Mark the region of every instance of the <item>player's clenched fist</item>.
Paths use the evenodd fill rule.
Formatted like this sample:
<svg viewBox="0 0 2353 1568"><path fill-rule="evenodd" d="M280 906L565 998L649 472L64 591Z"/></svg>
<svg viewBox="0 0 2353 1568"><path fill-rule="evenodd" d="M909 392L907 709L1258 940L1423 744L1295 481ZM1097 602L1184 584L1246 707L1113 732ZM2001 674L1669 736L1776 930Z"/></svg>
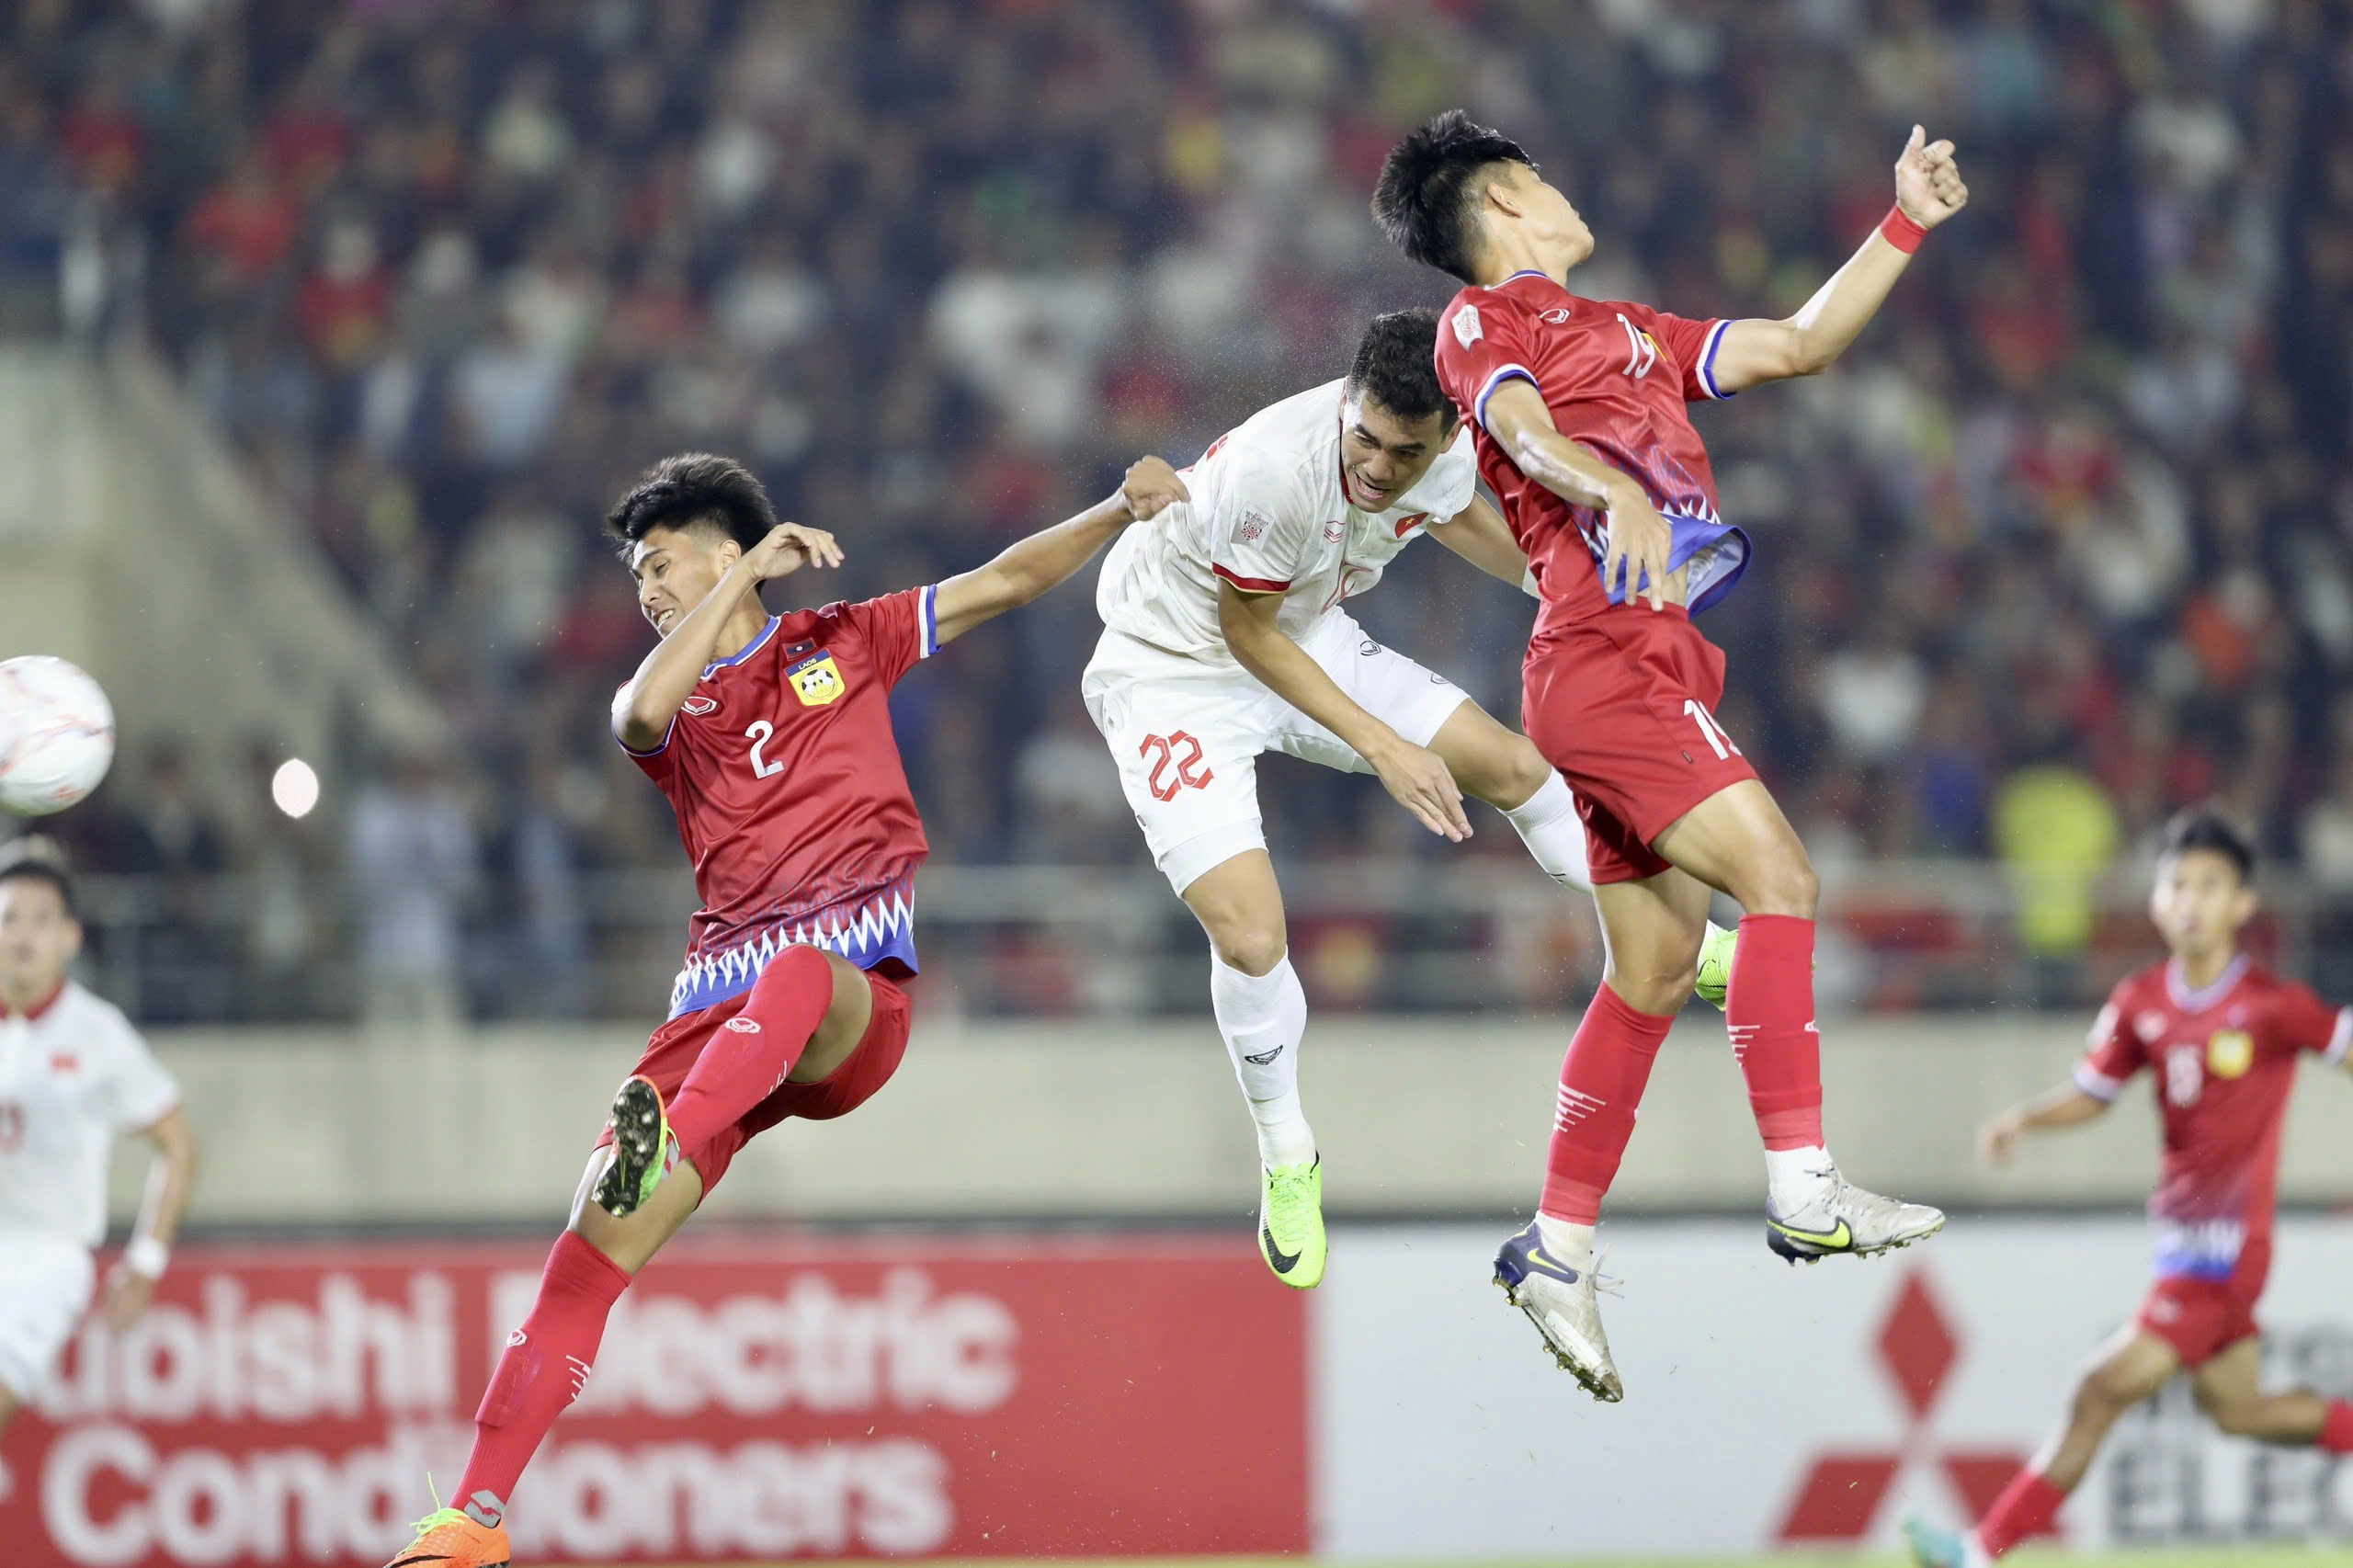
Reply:
<svg viewBox="0 0 2353 1568"><path fill-rule="evenodd" d="M833 535L823 530L789 523L778 525L743 560L756 580L766 581L785 577L808 563L822 567L841 565L844 556Z"/></svg>
<svg viewBox="0 0 2353 1568"><path fill-rule="evenodd" d="M1122 493L1133 518L1140 521L1152 518L1173 503L1190 500L1189 494L1176 472L1164 459L1147 454L1129 468L1123 479Z"/></svg>
<svg viewBox="0 0 2353 1568"><path fill-rule="evenodd" d="M1923 127L1915 124L1895 167L1897 204L1905 215L1925 228L1933 228L1961 210L1968 199L1968 190L1961 177L1954 156L1954 143L1947 138L1927 144Z"/></svg>

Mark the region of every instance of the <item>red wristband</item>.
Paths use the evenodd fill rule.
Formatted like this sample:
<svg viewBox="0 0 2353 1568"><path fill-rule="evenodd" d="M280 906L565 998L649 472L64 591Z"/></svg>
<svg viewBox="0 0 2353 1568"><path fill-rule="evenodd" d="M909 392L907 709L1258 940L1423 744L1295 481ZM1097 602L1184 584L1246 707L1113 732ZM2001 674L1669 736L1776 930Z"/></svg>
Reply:
<svg viewBox="0 0 2353 1568"><path fill-rule="evenodd" d="M1901 210L1900 206L1893 206L1878 229L1880 235L1897 249L1908 255L1915 252L1927 232L1927 228L1913 220Z"/></svg>

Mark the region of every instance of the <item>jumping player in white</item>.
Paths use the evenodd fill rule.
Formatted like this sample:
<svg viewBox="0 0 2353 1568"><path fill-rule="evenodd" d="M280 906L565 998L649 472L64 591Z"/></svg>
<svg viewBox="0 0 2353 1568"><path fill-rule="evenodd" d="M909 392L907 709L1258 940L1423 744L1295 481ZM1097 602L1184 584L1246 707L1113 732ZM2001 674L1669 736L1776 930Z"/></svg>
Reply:
<svg viewBox="0 0 2353 1568"><path fill-rule="evenodd" d="M107 1170L117 1132L136 1128L156 1147L134 1236L107 1284L103 1311L110 1328L125 1329L146 1310L188 1201L196 1166L196 1142L180 1111L177 1087L120 1011L67 977L83 938L64 864L47 840L28 838L0 846L0 1431L40 1389L91 1301L96 1273L92 1252L105 1237Z"/></svg>
<svg viewBox="0 0 2353 1568"><path fill-rule="evenodd" d="M1299 1290L1317 1285L1326 1264L1319 1157L1297 1086L1307 1001L1289 959L1283 901L1265 844L1254 775L1256 756L1276 750L1343 771L1370 772L1428 829L1458 843L1472 833L1461 801L1465 791L1503 811L1540 866L1565 887L1588 892L1585 835L1571 790L1526 738L1497 722L1451 682L1368 637L1340 604L1371 588L1409 541L1427 533L1491 575L1530 591L1527 560L1497 513L1475 494L1475 461L1432 367L1438 318L1425 310L1380 315L1362 335L1349 375L1268 406L1218 440L1185 475L1188 493L1154 528L1129 530L1108 556L1097 598L1106 629L1083 680L1083 696L1120 768L1123 788L1159 867L1210 936L1211 1006L1256 1128L1263 1183L1259 1248L1279 1280ZM1699 991L1721 1006L1733 933L1712 938Z"/></svg>

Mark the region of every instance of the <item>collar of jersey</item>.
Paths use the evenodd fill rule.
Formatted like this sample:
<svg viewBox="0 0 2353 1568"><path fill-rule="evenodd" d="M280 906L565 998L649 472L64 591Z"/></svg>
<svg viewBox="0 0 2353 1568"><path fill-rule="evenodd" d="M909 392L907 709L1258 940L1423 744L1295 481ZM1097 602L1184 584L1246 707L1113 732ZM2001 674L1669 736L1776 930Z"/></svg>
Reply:
<svg viewBox="0 0 2353 1568"><path fill-rule="evenodd" d="M721 668L731 667L741 663L758 651L774 633L780 623L780 616L771 615L759 633L748 643L734 653L707 665L702 676L707 678Z"/></svg>
<svg viewBox="0 0 2353 1568"><path fill-rule="evenodd" d="M1537 278L1551 281L1549 275L1539 269L1520 269L1501 280L1497 284L1487 286L1491 290L1499 289L1513 281L1527 278Z"/></svg>
<svg viewBox="0 0 2353 1568"><path fill-rule="evenodd" d="M2245 975L2252 961L2245 952L2237 954L2221 975L2202 990L2192 991L2185 983L2178 958L2168 960L2165 968L2165 984L2170 999L2185 1012L2195 1015L2210 1010L2224 999Z"/></svg>
<svg viewBox="0 0 2353 1568"><path fill-rule="evenodd" d="M37 1022L55 1008L62 1000L67 988L67 981L61 980L52 991L21 1013L16 1012L0 1003L0 1020L21 1018L28 1022Z"/></svg>

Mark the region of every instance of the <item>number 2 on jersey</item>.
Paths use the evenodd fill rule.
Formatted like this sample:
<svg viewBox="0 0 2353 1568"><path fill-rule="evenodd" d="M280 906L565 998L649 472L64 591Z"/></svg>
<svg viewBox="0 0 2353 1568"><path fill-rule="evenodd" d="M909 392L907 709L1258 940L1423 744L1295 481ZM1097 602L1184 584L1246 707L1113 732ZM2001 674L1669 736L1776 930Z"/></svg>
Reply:
<svg viewBox="0 0 2353 1568"><path fill-rule="evenodd" d="M762 756L761 748L774 733L774 726L768 720L758 720L746 729L745 734L753 743L749 748L749 757L756 778L767 778L784 770L785 765L779 761L768 761Z"/></svg>

